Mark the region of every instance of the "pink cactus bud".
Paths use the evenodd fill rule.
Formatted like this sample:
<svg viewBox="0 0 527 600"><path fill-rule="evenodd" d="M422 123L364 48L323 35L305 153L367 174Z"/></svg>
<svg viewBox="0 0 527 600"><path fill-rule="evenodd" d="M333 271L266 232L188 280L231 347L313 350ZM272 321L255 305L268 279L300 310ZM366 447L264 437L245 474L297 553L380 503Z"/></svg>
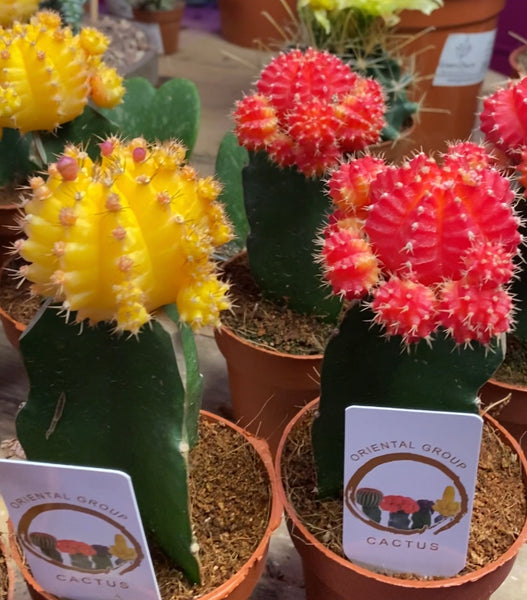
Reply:
<svg viewBox="0 0 527 600"><path fill-rule="evenodd" d="M463 278L469 283L480 285L489 285L494 287L505 284L512 278L515 271L515 267L513 261L513 256L500 245L494 242L485 241L487 242L477 242L467 252L463 257L463 261L466 267L466 271Z"/></svg>
<svg viewBox="0 0 527 600"><path fill-rule="evenodd" d="M511 295L503 287L488 287L484 288L472 285L465 281L446 281L440 288L440 300L441 324L452 336L457 343L466 344L475 339L483 344L488 344L493 337L509 331L511 327L513 305Z"/></svg>
<svg viewBox="0 0 527 600"><path fill-rule="evenodd" d="M427 337L434 331L437 325L437 302L434 292L428 287L420 283L411 280L392 277L374 290L374 296L371 306L375 314L374 322L384 326L388 335L401 335L406 343L411 343Z"/></svg>
<svg viewBox="0 0 527 600"><path fill-rule="evenodd" d="M361 78L356 80L353 90L342 99L335 108L335 113L339 120L339 126L337 133L344 152L354 152L378 141L380 132L386 123L384 117L385 111L383 89L376 80Z"/></svg>
<svg viewBox="0 0 527 600"><path fill-rule="evenodd" d="M324 275L332 287L334 293L340 295L349 300L362 297L378 282L379 270L376 259L367 241L362 238L360 232L352 228L345 228L336 223L327 227L324 236L322 251L322 256L324 264Z"/></svg>
<svg viewBox="0 0 527 600"><path fill-rule="evenodd" d="M132 153L132 157L134 161L134 162L139 163L144 161L147 155L146 149L143 147L137 147L133 149Z"/></svg>
<svg viewBox="0 0 527 600"><path fill-rule="evenodd" d="M64 155L59 158L56 164L57 169L60 174L65 181L74 181L77 177L79 170L79 166L76 160L69 156Z"/></svg>
<svg viewBox="0 0 527 600"><path fill-rule="evenodd" d="M108 139L98 144L101 151L102 156L108 156L112 154L115 148L114 144L111 139Z"/></svg>
<svg viewBox="0 0 527 600"><path fill-rule="evenodd" d="M259 150L263 149L272 142L277 133L278 123L275 111L270 102L265 96L256 94L244 98L236 103L236 108L233 114L235 125L235 133L239 140L240 144L249 150Z"/></svg>

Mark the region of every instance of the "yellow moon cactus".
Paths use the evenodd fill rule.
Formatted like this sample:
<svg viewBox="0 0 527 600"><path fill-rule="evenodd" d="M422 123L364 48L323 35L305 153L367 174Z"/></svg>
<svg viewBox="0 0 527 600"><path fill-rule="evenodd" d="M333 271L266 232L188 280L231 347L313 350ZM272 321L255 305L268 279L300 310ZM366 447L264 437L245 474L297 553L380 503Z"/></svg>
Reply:
<svg viewBox="0 0 527 600"><path fill-rule="evenodd" d="M185 163L185 147L174 141L152 144L139 137L125 144L114 137L100 143L102 160L94 164L81 148L69 145L57 162L49 165L47 181L37 176L31 180L32 196L24 205L23 229L28 238L17 243L18 251L30 264L21 269L20 275L32 281L33 293L55 297L67 313L76 311L76 322L116 321L116 331L136 333L150 318L150 312L165 304L176 303L181 319L194 327L209 324L219 326L219 312L229 307L226 284L219 280L211 257L215 248L229 241L232 234L221 204L216 200L221 186L212 178L199 178L193 168Z"/></svg>
<svg viewBox="0 0 527 600"><path fill-rule="evenodd" d="M2 0L0 3L0 26L9 26L15 21L26 21L31 15L37 11L39 3L39 0Z"/></svg>
<svg viewBox="0 0 527 600"><path fill-rule="evenodd" d="M74 35L70 28L61 26L60 15L51 11L41 11L34 16L27 25L16 22L8 29L0 28L0 129L6 127L18 129L24 134L30 131L41 130L52 131L61 124L70 121L81 114L90 97L97 104L106 108L113 107L121 101L124 91L121 78L113 68L109 68L102 60L102 56L108 45L107 37L94 29L86 28L78 35Z"/></svg>

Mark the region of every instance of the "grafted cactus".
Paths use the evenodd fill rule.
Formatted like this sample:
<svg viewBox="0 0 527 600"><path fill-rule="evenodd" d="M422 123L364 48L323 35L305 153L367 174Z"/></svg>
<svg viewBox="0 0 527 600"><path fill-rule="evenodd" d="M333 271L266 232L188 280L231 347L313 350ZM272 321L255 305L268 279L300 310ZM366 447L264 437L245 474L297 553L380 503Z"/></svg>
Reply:
<svg viewBox="0 0 527 600"><path fill-rule="evenodd" d="M51 11L41 11L34 16L28 24L15 23L10 29L2 29L0 39L0 128L7 127L17 129L24 133L37 130L51 131L81 114L89 99L100 107L112 107L120 102L124 92L120 77L114 69L106 66L101 58L108 45L108 40L103 34L92 28L86 28L78 35L73 35L70 29L61 27L60 15Z"/></svg>
<svg viewBox="0 0 527 600"><path fill-rule="evenodd" d="M351 404L478 413L477 392L499 365L504 355L499 336L512 329L513 305L510 289L520 239L520 221L514 210L515 196L507 179L491 166L483 148L469 143L450 147L441 164L421 154L399 167L383 166L368 159L359 159L353 169L343 164L329 187L338 207L320 243L325 273L335 292L355 301L326 349L321 376L320 416L314 421L313 440L321 496L338 494L342 484L344 438L344 409ZM361 180L360 194L349 182Z"/></svg>
<svg viewBox="0 0 527 600"><path fill-rule="evenodd" d="M360 150L377 141L384 123L385 106L380 86L374 81L357 75L337 57L328 53L308 49L281 53L265 67L256 85L257 91L239 101L234 112L235 132L241 145L249 151L249 165L243 170L243 186L245 210L250 230L247 240L247 252L251 271L263 294L276 301L286 301L293 310L332 319L339 312L340 304L335 298L329 299L322 283L320 267L313 263L314 243L317 233L326 221L331 206L324 189L323 176L340 162L346 154Z"/></svg>
<svg viewBox="0 0 527 600"><path fill-rule="evenodd" d="M212 178L199 178L193 168L184 162L186 148L173 141L151 145L139 137L125 144L114 137L101 142L101 161L94 164L81 148L71 146L48 170L48 177L31 180L32 195L25 206L24 231L28 238L15 243L21 255L30 263L18 272L33 282L33 292L51 297L21 337L20 344L31 386L29 399L17 417L17 435L29 459L122 469L131 475L146 530L182 569L192 583L199 581L198 548L192 535L187 490L188 452L196 442L201 390L195 344L191 329L206 324L217 325L219 312L229 307L226 284L219 281L211 256L216 247L230 240L230 227L216 198L220 187ZM187 384L182 383L175 352L175 335L180 337L186 364ZM173 303L170 319L160 307Z"/></svg>

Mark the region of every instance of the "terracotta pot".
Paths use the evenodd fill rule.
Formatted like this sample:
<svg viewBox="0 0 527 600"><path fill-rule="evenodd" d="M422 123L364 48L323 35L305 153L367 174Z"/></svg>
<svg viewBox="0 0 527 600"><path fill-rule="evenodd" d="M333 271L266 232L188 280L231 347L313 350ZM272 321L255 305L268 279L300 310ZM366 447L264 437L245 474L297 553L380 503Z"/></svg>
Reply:
<svg viewBox="0 0 527 600"><path fill-rule="evenodd" d="M10 315L0 306L0 321L4 329L5 334L9 342L18 350L19 345L19 339L22 333L26 329L26 325L16 320ZM0 282L1 282L4 270L7 268L11 259L7 259L0 268Z"/></svg>
<svg viewBox="0 0 527 600"><path fill-rule="evenodd" d="M519 443L523 450L527 455L527 388L523 386L517 386L500 382L495 379L490 379L481 389L479 393L483 406L487 407L502 400L510 394L510 400L502 408L498 405L494 417Z"/></svg>
<svg viewBox="0 0 527 600"><path fill-rule="evenodd" d="M150 24L155 24L159 25L164 54L171 54L176 52L179 47L179 39L180 23L183 16L184 9L184 5L180 5L173 9L161 11L151 11L147 10L133 9L133 13L134 19L140 22Z"/></svg>
<svg viewBox="0 0 527 600"><path fill-rule="evenodd" d="M248 600L252 593L264 569L270 539L273 532L279 525L281 520L282 509L277 490L277 480L274 470L273 461L266 442L253 436L236 425L225 419L209 412L201 410L202 418L219 422L233 429L246 438L249 443L254 447L267 471L271 488L272 502L268 524L265 532L257 548L241 569L220 586L214 590L200 597L200 600ZM31 597L35 600L59 600L57 597L43 590L34 579L22 557L16 540L16 536L11 521L9 523L10 544L15 561L27 584Z"/></svg>
<svg viewBox="0 0 527 600"><path fill-rule="evenodd" d="M220 20L220 26L222 37L230 43L245 47L254 47L259 48L275 44L282 45L285 41L284 35L262 14L265 10L280 27L287 27L291 21L291 16L283 4L283 0L218 0L218 4ZM297 0L285 0L292 13L296 15Z"/></svg>
<svg viewBox="0 0 527 600"><path fill-rule="evenodd" d="M404 159L410 155L415 147L414 136L416 128L416 123L413 119L408 126L402 129L397 140L392 141L388 140L367 147L368 154L384 158L387 163L394 164L400 164Z"/></svg>
<svg viewBox="0 0 527 600"><path fill-rule="evenodd" d="M519 536L509 549L497 560L483 568L463 576L433 580L405 580L378 574L358 566L326 549L305 527L296 514L286 495L281 477L279 476L279 494L284 505L287 523L292 540L302 559L307 600L344 600L350 598L350 590L353 590L353 597L392 600L488 600L490 596L502 583L510 571L518 553L527 537L527 517ZM305 413L317 405L318 399L308 405L290 422L285 430L277 452L276 465L277 474L281 474L281 458L285 443L290 432ZM515 440L493 419L487 416L486 418L496 429L504 442L510 446L517 452L522 464L524 479L527 479L527 462Z"/></svg>
<svg viewBox="0 0 527 600"><path fill-rule="evenodd" d="M11 556L8 545L4 541L4 537L0 535L0 552L4 558L7 572L7 587L0 591L0 597L3 591L5 595L6 593L5 600L15 600L15 585L16 581L14 569Z"/></svg>
<svg viewBox="0 0 527 600"><path fill-rule="evenodd" d="M505 0L445 0L444 5L427 16L418 11L403 11L398 29L401 34L415 36L428 28L432 30L414 39L400 50L403 54L409 56L415 53L415 70L418 81L413 97L416 101L424 96L422 106L439 112L420 112L417 129L413 137L416 147L429 151L446 149L446 141L465 139L469 137L474 126L481 86L489 65L498 17L505 4Z"/></svg>
<svg viewBox="0 0 527 600"><path fill-rule="evenodd" d="M319 378L323 355L299 356L269 350L251 343L239 337L225 326L215 331L215 337L219 350L226 359L228 372L233 414L237 422L247 430L267 440L272 453L275 453L283 431L290 419L307 403L319 396Z"/></svg>
<svg viewBox="0 0 527 600"><path fill-rule="evenodd" d="M527 74L527 45L522 45L511 52L509 56L509 62L512 72L510 77L517 78L524 78ZM520 56L523 56L523 61L518 60Z"/></svg>

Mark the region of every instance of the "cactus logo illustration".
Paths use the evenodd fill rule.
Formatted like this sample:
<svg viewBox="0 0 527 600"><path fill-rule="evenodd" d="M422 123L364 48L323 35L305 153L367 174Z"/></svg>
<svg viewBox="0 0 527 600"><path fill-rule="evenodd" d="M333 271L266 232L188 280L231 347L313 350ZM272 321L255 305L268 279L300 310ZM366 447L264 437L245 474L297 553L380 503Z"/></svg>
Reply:
<svg viewBox="0 0 527 600"><path fill-rule="evenodd" d="M18 539L24 548L40 558L62 568L85 573L116 573L121 575L138 567L144 557L140 544L126 529L119 520L126 520L126 515L105 505L101 505L96 509L65 503L51 503L34 506L25 512L18 525ZM78 525L74 530L83 532L83 539L78 539L71 531L72 517ZM116 518L109 517L108 513L112 514Z"/></svg>
<svg viewBox="0 0 527 600"><path fill-rule="evenodd" d="M467 511L468 499L466 490L457 474L444 464L429 457L408 453L395 453L370 459L350 478L345 490L345 504L353 515L376 529L399 534L410 535L430 530L435 534L450 528L460 521ZM423 482L422 495L415 498L407 495L401 490L384 490L368 485L371 481L390 480L393 486L394 477L385 477L393 469L409 473L414 472L416 480ZM432 489L428 489L429 482L433 482Z"/></svg>

